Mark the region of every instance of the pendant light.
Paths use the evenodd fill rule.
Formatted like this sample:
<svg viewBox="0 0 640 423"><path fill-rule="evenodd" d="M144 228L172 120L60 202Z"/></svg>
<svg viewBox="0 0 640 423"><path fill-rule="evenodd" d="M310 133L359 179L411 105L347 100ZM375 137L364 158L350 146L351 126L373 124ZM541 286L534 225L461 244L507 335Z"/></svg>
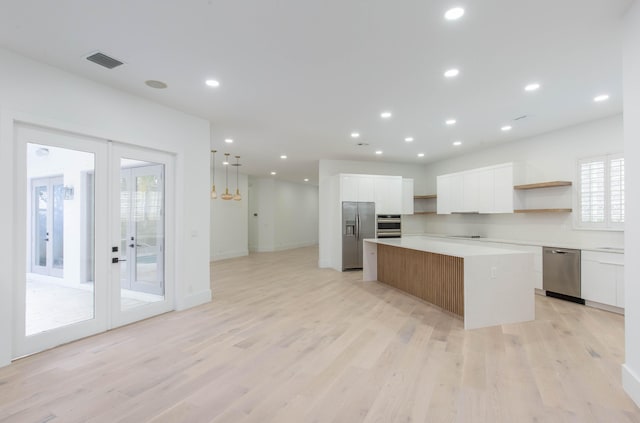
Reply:
<svg viewBox="0 0 640 423"><path fill-rule="evenodd" d="M240 156L235 156L236 160L236 164L232 165L236 167L236 193L233 198L236 201L240 201L242 198L239 191L239 168L241 165L239 164L239 160Z"/></svg>
<svg viewBox="0 0 640 423"><path fill-rule="evenodd" d="M212 185L211 194L210 192L211 199L217 199L217 194L215 184L215 156L216 150L211 150L212 156L212 164L213 168L212 175Z"/></svg>
<svg viewBox="0 0 640 423"><path fill-rule="evenodd" d="M228 156L230 155L229 153L225 153L225 160L223 163L225 166L225 180L226 186L225 193L220 196L224 200L231 200L233 197L233 195L229 193L228 188L228 169L229 161Z"/></svg>

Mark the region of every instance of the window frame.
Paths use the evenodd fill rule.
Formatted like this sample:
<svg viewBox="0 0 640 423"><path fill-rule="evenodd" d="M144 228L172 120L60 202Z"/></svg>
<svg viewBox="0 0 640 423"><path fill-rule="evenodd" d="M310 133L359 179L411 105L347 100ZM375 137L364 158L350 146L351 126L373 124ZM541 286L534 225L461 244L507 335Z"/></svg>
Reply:
<svg viewBox="0 0 640 423"><path fill-rule="evenodd" d="M584 157L577 160L576 171L576 176L577 186L575 198L574 228L581 230L616 231L624 231L624 222L620 223L611 222L611 161L617 159L624 159L624 153L613 153L594 156ZM604 161L604 202L605 206L604 213L604 222L600 223L582 222L582 179L581 170L582 164L595 161Z"/></svg>

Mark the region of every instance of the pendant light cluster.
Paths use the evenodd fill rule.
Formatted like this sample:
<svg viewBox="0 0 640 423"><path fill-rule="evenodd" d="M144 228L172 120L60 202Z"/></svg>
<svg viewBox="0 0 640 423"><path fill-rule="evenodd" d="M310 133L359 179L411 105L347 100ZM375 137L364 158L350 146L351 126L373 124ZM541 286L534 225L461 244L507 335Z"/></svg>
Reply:
<svg viewBox="0 0 640 423"><path fill-rule="evenodd" d="M220 197L221 199L226 200L232 200L240 201L242 197L239 190L239 168L241 165L239 162L240 156L235 156L236 160L236 163L231 164L229 160L230 153L225 153L225 158L222 164L225 166L225 191ZM231 194L228 187L228 166L236 166L236 191L235 195ZM215 183L215 158L216 150L211 150L212 155L213 171L211 195L211 199L217 199L218 197L216 190Z"/></svg>

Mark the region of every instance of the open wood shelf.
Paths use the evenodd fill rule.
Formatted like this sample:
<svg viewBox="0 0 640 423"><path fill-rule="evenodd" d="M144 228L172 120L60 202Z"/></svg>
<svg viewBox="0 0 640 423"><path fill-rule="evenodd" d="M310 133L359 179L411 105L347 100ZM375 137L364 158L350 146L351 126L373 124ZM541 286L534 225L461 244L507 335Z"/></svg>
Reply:
<svg viewBox="0 0 640 423"><path fill-rule="evenodd" d="M550 208L548 209L518 209L514 210L514 213L568 213L572 212L572 208Z"/></svg>
<svg viewBox="0 0 640 423"><path fill-rule="evenodd" d="M438 213L435 211L420 211L418 212L414 212L415 215L434 215Z"/></svg>
<svg viewBox="0 0 640 423"><path fill-rule="evenodd" d="M514 186L514 190L525 190L536 189L547 188L558 187L571 186L573 182L569 181L551 181L549 182L536 183L530 184L518 185Z"/></svg>
<svg viewBox="0 0 640 423"><path fill-rule="evenodd" d="M433 199L437 198L437 195L435 194L431 194L433 195L416 195L414 196L414 200L417 199Z"/></svg>

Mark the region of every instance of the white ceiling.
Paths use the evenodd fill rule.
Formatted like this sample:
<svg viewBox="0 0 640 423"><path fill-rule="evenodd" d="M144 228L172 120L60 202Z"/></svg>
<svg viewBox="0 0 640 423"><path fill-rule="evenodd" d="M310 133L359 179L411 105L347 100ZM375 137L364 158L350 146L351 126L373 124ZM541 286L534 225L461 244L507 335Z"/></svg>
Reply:
<svg viewBox="0 0 640 423"><path fill-rule="evenodd" d="M317 161L324 158L423 163L614 114L622 111L621 19L632 0L322 0L165 0L61 1L16 0L0 2L0 44L15 51L88 78L213 121L213 148L242 156L243 172L267 176L272 169L282 178L299 182L306 177L317 183ZM97 49L127 63L113 70L104 69L83 58ZM443 13L452 6L463 6L467 13L457 22L444 21ZM149 79L162 80L170 86L164 90L154 90L143 83ZM446 81L442 72L454 66L462 71L458 78ZM536 81L543 85L537 93L524 93L524 84ZM370 146L358 147L349 133L358 131ZM606 103L593 103L593 96L606 92L612 97ZM205 78L219 79L221 86L215 90L204 85ZM378 116L383 109L393 111L393 118L385 122ZM448 128L443 120L455 117L459 124ZM503 134L499 127L510 123L515 129ZM236 140L231 147L222 142L227 136ZM452 148L452 140L463 140L463 146ZM403 141L408 135L416 138L412 144ZM522 114L529 118L516 122L512 120ZM385 151L381 157L373 153L378 149ZM286 162L278 156L288 154Z"/></svg>

